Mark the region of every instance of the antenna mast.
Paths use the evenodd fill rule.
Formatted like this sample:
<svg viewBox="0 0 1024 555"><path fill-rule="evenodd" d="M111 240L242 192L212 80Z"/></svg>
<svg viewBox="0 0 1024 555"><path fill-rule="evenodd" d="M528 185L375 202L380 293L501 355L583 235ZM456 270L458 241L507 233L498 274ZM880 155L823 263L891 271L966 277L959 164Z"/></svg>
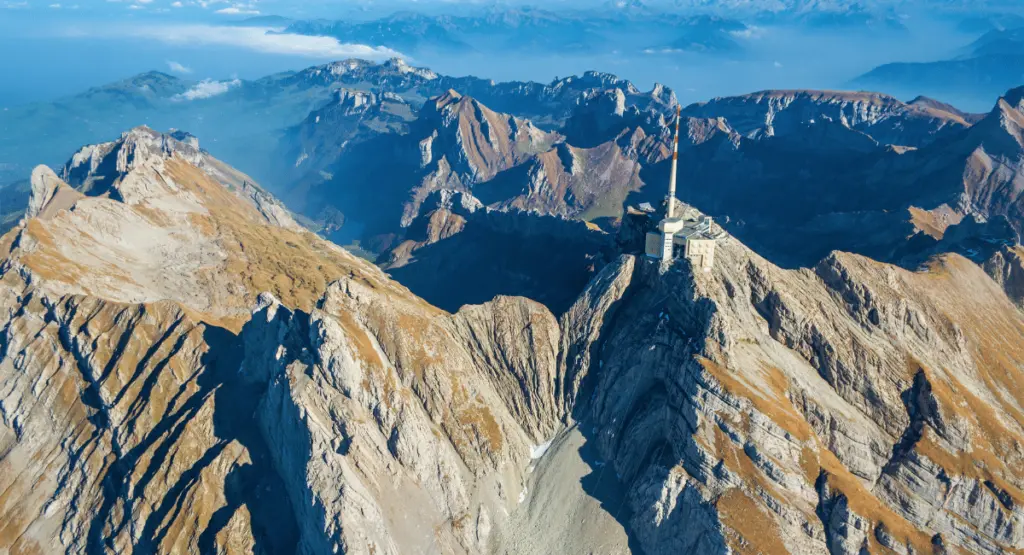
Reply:
<svg viewBox="0 0 1024 555"><path fill-rule="evenodd" d="M677 176L678 154L679 130L681 115L681 106L677 104L675 130L673 145L672 164L669 184L667 216L670 219L674 217L674 209L675 201Z"/></svg>

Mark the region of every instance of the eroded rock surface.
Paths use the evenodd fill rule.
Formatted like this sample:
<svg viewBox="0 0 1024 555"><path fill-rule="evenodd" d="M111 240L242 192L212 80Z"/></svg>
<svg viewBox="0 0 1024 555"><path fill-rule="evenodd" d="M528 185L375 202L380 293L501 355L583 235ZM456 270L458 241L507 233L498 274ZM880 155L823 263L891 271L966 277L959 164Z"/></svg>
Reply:
<svg viewBox="0 0 1024 555"><path fill-rule="evenodd" d="M12 552L519 553L641 550L645 553L1002 552L1024 549L1021 367L1024 362L1024 318L1006 291L1017 291L1011 250L984 268L958 254L939 256L916 273L856 255L834 253L809 270L781 270L729 236L719 241L713 271L693 273L684 260L666 270L648 259L622 255L607 264L559 319L537 301L503 296L452 313L433 307L377 269L293 225L271 196L204 154L189 137L134 130L117 143L86 149L63 174L37 170L30 215L5 237L0 287L0 549ZM470 209L450 198L447 217Z"/></svg>
<svg viewBox="0 0 1024 555"><path fill-rule="evenodd" d="M888 549L898 552L930 552L934 543L991 553L1020 548L1021 425L1017 416L1022 324L1020 313L982 269L956 254L937 259L925 272L913 273L853 255L836 253L811 270L778 270L730 238L720 244L713 273L692 275L685 267L662 274L649 262L625 258L605 270L563 319L565 390L575 418L590 425L601 456L629 492L625 521L647 553L738 551L855 553Z"/></svg>

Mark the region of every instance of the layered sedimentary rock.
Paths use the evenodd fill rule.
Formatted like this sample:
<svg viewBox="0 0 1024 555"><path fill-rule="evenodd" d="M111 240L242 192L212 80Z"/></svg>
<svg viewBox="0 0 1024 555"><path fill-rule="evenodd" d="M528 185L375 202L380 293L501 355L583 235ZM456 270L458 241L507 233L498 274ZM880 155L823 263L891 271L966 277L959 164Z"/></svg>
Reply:
<svg viewBox="0 0 1024 555"><path fill-rule="evenodd" d="M559 338L557 320L541 305L525 299L503 298L452 315L428 305L369 264L257 208L273 198L254 199L247 188L214 180L199 164L213 163L170 137L138 129L111 147L102 145L76 161L122 153L115 179L91 169L79 192L45 169L38 169L31 214L5 238L8 255L2 267L3 355L0 359L0 486L0 547L16 552L299 552L404 553L412 551L479 552L505 514L517 504L531 447L552 436L561 419L554 391ZM145 245L134 244L144 232L200 252L204 264L175 263L165 251L161 279L126 279L123 272L136 270ZM274 293L259 293L253 276L273 268L270 256L297 259ZM255 266L211 281L188 282L195 273L237 261ZM187 235L180 213L212 218L213 232ZM72 226L90 240L74 258L64 249ZM69 274L49 273L58 263L74 265ZM329 288L320 272L335 272ZM244 319L234 308L248 301Z"/></svg>
<svg viewBox="0 0 1024 555"><path fill-rule="evenodd" d="M908 104L886 94L863 92L792 90L771 90L733 97L719 98L687 107L686 116L707 118L722 117L728 120L736 131L748 137L785 135L798 132L807 125L817 122L831 122L867 135L879 143L912 147L921 147L970 126L974 118L951 107L926 98L918 98Z"/></svg>
<svg viewBox="0 0 1024 555"><path fill-rule="evenodd" d="M739 551L854 553L868 551L929 552L937 545L991 553L1021 548L1021 428L1017 383L1021 370L1020 346L1024 327L1019 311L977 265L954 254L936 259L926 271L913 273L853 255L835 253L812 270L780 271L730 238L719 245L714 271L708 274L674 270L662 275L651 263L626 258L606 269L562 320L565 401L628 491L624 523L647 553Z"/></svg>
<svg viewBox="0 0 1024 555"><path fill-rule="evenodd" d="M516 553L642 550L646 553L962 551L1000 553L1024 548L1021 369L1024 365L1024 318L1007 293L1017 291L1015 251L1006 247L984 267L956 254L941 255L915 273L852 254L834 253L809 270L781 270L729 236L719 240L713 271L694 273L684 260L669 268L626 254L609 261L559 319L535 300L503 296L452 313L433 307L369 264L296 227L272 196L198 149L193 139L139 129L111 144L85 149L61 174L37 170L28 217L5 237L0 282L0 548L13 552ZM470 198L449 197L437 206L450 218L480 212ZM448 225L426 226L427 238L451 232Z"/></svg>

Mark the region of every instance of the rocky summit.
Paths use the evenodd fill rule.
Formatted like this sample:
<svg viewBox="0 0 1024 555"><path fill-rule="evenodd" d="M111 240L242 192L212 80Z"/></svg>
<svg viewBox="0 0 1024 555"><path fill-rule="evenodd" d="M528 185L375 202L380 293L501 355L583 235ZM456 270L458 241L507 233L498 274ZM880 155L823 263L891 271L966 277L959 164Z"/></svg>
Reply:
<svg viewBox="0 0 1024 555"><path fill-rule="evenodd" d="M683 258L668 266L634 253L628 241L600 246L605 255L557 315L538 301L507 295L447 310L430 305L376 267L302 228L275 198L245 175L210 156L191 135L135 128L112 142L84 147L58 172L40 166L32 175L29 208L21 222L4 236L0 287L0 551L14 553L441 553L450 554L619 553L1006 553L1024 549L1024 398L1019 387L1024 361L1019 246L1001 246L983 265L957 254L936 254L912 270L837 251L805 270L781 269L727 234L718 239L714 266L705 273ZM502 145L548 139L525 122L484 109L467 97L448 93L429 106L443 125L421 155L446 159L449 136L475 156L448 159L445 181L484 174L517 162ZM438 186L416 201L430 208L413 219L410 238L389 259L396 271L437 240L485 218L513 216L484 210L472 195ZM572 173L574 149L555 150L559 172ZM528 235L538 230L511 219L489 225ZM338 104L354 111L379 99L342 96Z"/></svg>

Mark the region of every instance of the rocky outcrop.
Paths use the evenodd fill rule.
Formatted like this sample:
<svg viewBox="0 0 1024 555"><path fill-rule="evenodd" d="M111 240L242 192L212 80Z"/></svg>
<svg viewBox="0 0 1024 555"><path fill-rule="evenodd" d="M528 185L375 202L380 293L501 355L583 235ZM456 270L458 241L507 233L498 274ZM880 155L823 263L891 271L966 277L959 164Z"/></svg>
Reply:
<svg viewBox="0 0 1024 555"><path fill-rule="evenodd" d="M284 552L294 543L295 522L260 438L251 432L247 405L253 393L234 381L240 347L229 332L197 322L181 307L169 302L127 306L90 297L55 297L18 283L17 273L7 270L2 281L4 357L0 361L0 474L4 495L0 505L0 546L13 552L166 552L257 549Z"/></svg>
<svg viewBox="0 0 1024 555"><path fill-rule="evenodd" d="M713 270L694 273L684 259L669 267L626 254L607 262L559 318L539 302L505 295L450 313L432 306L373 266L281 223L213 160L188 157L195 142L141 132L135 146L96 149L75 166L77 191L44 170L38 171L36 211L5 237L0 275L0 549L16 552L528 553L639 549L646 553L964 551L998 553L1024 548L1024 425L1020 418L1024 333L1021 312L1007 296L1014 273L995 263L986 271L958 254L943 255L914 272L851 254L833 253L811 269L781 270L730 236L719 238ZM512 238L538 231L506 211L484 209L469 196L435 192L437 215L423 228L431 247L461 236L453 216L505 222ZM199 263L152 248L151 237L192 248ZM221 272L208 281L195 278L211 266ZM551 218L551 226L585 225Z"/></svg>
<svg viewBox="0 0 1024 555"><path fill-rule="evenodd" d="M1012 375L1020 371L1015 362L996 363L992 356L1016 357L1015 350L995 347L993 342L1017 341L1022 329L1019 312L977 266L953 254L917 274L851 255L835 254L812 271L780 271L730 238L720 242L713 273L693 275L683 263L663 274L650 262L627 258L607 267L563 318L563 381L570 412L601 452L593 471L630 492L621 508L612 508L647 553L738 550L851 553L884 548L904 553L931 551L933 544L987 552L1019 548L1019 438L1023 428L1013 415ZM971 415L962 399L985 408L987 416ZM983 325L974 315L990 315Z"/></svg>
<svg viewBox="0 0 1024 555"><path fill-rule="evenodd" d="M1020 307L1024 309L1024 256L1020 246L1009 248L1004 248L993 254L988 260L984 262L983 267L990 276L998 283L1003 286L1009 298Z"/></svg>
<svg viewBox="0 0 1024 555"><path fill-rule="evenodd" d="M104 188L134 202L82 195L44 172L42 210L4 238L9 253L0 270L2 350L0 366L0 549L16 552L299 552L402 553L430 550L448 553L481 552L505 516L518 505L528 461L537 446L553 435L564 414L555 394L559 336L557 320L542 305L522 298L501 298L451 315L424 303L371 265L262 218L250 199L173 154L140 161ZM230 232L256 273L268 264L266 253L303 257L314 267L289 264L294 286L252 296L256 309L242 326L229 318L255 285L221 280L176 291L193 269L164 259L164 281L138 284L140 294L171 299L128 303L127 279L113 272L131 269L136 259L91 261L106 248L121 254L142 236L109 227L118 221L147 218L145 230L168 229L173 238L178 210L211 215L218 232ZM54 238L71 241L61 228L77 221L79 233L93 239L72 259ZM55 259L77 264L73 280L52 273ZM78 195L71 208L52 209L63 190ZM330 287L318 291L317 271L337 271ZM201 296L216 284L224 297L211 306ZM218 241L196 241L194 249L224 248ZM215 264L218 251L200 253Z"/></svg>
<svg viewBox="0 0 1024 555"><path fill-rule="evenodd" d="M26 280L58 295L83 294L126 303L174 300L214 321L237 330L259 293L270 290L290 306L310 308L329 282L348 272L354 257L299 227L282 205L246 176L197 149L193 141L184 141L141 127L126 133L119 141L84 148L74 156L62 173L71 181L69 186L44 167L35 170L29 216L4 242L5 268L23 274Z"/></svg>
<svg viewBox="0 0 1024 555"><path fill-rule="evenodd" d="M310 552L330 551L341 545L349 553L402 553L425 550L451 553L480 552L507 512L517 505L530 449L552 435L561 417L552 395L557 355L557 321L541 306L524 299L499 298L487 305L467 308L454 316L442 313L390 285L382 288L351 279L334 284L313 314L291 313L272 301L258 312L242 334L247 339L243 375L272 383L255 414L263 435L279 448L273 455L276 466L282 469L301 530L300 548Z"/></svg>
<svg viewBox="0 0 1024 555"><path fill-rule="evenodd" d="M938 103L921 100L907 104L885 94L859 92L786 90L771 90L735 97L720 98L686 107L685 115L706 118L724 117L741 134L750 138L781 136L799 132L804 126L818 122L834 122L848 129L863 133L879 143L912 147L924 146L972 125L959 111Z"/></svg>

